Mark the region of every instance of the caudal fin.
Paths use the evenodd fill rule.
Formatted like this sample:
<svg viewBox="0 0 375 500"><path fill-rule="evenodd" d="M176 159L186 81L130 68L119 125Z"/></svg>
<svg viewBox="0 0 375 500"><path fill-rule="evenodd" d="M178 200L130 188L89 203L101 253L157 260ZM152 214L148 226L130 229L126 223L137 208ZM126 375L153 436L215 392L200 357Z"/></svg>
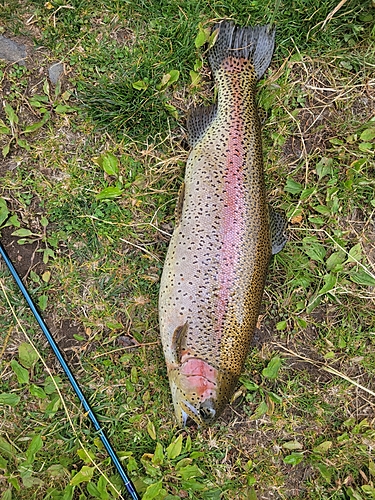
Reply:
<svg viewBox="0 0 375 500"><path fill-rule="evenodd" d="M222 62L229 57L247 59L251 61L258 79L262 77L270 64L274 49L275 30L270 28L268 25L251 27L239 27L228 21L224 21L213 28L220 30L215 44L208 53L208 57L211 68L214 74L220 67Z"/></svg>

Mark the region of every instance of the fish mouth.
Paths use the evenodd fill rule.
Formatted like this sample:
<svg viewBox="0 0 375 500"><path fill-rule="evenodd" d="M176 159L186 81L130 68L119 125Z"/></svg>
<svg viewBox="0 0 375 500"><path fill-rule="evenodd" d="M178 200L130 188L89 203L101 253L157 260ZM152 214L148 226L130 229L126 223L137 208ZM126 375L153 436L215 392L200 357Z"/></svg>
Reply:
<svg viewBox="0 0 375 500"><path fill-rule="evenodd" d="M183 426L185 427L189 418L195 422L198 426L202 425L203 422L199 412L197 408L195 408L192 404L185 400L182 400L180 403L181 414Z"/></svg>
<svg viewBox="0 0 375 500"><path fill-rule="evenodd" d="M189 418L199 426L204 426L208 425L214 421L216 416L216 411L213 406L211 400L208 400L200 404L200 408L199 409L186 400L182 400L180 403L180 407L181 415L183 426L186 426Z"/></svg>

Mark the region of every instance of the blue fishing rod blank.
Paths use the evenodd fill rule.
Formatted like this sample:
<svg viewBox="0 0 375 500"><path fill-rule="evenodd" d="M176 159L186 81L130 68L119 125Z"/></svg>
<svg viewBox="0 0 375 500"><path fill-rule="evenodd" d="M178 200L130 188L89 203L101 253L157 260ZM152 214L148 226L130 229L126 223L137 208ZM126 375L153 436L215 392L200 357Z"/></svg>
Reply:
<svg viewBox="0 0 375 500"><path fill-rule="evenodd" d="M73 374L43 319L37 309L32 299L17 272L2 243L0 241L0 253L28 304L32 312L43 332L48 342L60 363L74 390L95 428L100 438L115 466L131 498L135 500L141 500L132 482L127 475L101 426L89 404Z"/></svg>

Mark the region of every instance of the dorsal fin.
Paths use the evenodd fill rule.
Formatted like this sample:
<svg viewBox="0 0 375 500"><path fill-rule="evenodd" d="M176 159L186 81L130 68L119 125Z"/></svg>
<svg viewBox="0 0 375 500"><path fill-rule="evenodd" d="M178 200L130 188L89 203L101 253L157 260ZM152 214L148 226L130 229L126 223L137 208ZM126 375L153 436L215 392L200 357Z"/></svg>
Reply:
<svg viewBox="0 0 375 500"><path fill-rule="evenodd" d="M259 120L262 127L264 126L268 118L268 116L267 112L264 108L258 107L257 111L258 113Z"/></svg>
<svg viewBox="0 0 375 500"><path fill-rule="evenodd" d="M187 117L188 143L191 147L195 146L195 145L204 134L207 129L215 118L217 114L217 104L213 104L208 106L198 106L192 109L189 113Z"/></svg>
<svg viewBox="0 0 375 500"><path fill-rule="evenodd" d="M270 227L272 250L272 254L274 255L281 251L287 242L288 238L287 231L287 221L285 217L282 213L275 211L269 204Z"/></svg>

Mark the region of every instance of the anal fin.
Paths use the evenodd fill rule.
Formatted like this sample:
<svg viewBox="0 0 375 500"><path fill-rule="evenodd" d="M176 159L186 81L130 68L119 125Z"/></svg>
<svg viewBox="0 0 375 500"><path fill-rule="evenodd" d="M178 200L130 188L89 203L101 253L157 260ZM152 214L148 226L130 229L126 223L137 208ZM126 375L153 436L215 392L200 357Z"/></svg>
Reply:
<svg viewBox="0 0 375 500"><path fill-rule="evenodd" d="M204 134L207 129L215 118L217 114L217 104L213 104L209 106L198 106L192 109L189 113L187 117L187 123L188 137L189 145L193 147L199 140Z"/></svg>

